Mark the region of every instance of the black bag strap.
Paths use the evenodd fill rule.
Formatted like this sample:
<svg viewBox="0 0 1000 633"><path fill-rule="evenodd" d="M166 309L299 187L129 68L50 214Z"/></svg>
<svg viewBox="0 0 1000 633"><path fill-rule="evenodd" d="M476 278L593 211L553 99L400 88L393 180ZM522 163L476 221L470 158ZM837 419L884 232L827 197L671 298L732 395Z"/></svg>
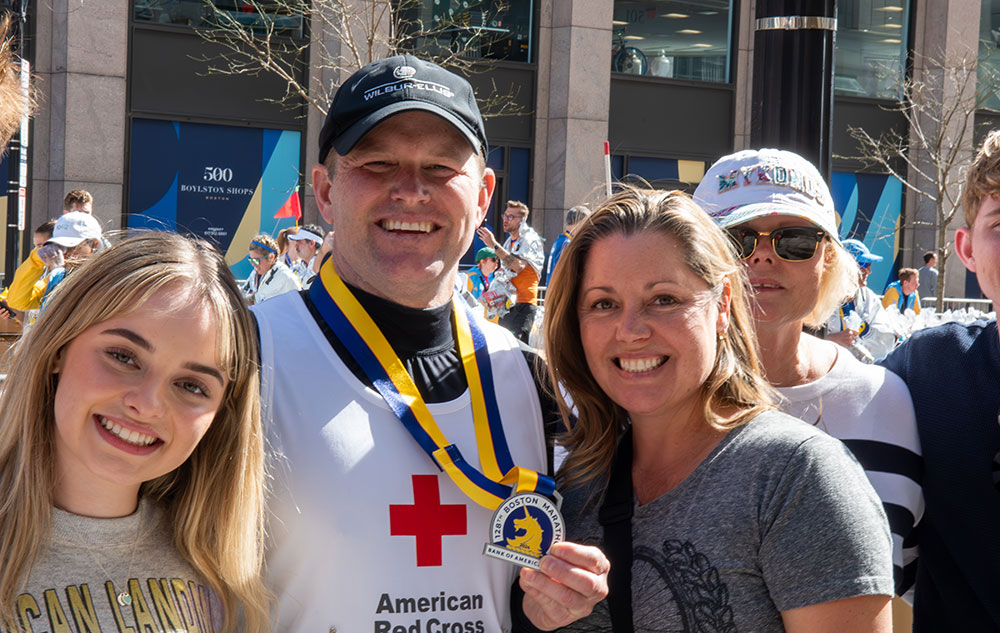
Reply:
<svg viewBox="0 0 1000 633"><path fill-rule="evenodd" d="M605 552L611 564L608 580L609 584L608 604L614 633L633 633L631 581L631 571L633 558L631 524L633 509L633 492L631 471L632 461L632 431L630 426L619 442L612 465L610 477L603 504L599 510L598 519L603 528Z"/></svg>

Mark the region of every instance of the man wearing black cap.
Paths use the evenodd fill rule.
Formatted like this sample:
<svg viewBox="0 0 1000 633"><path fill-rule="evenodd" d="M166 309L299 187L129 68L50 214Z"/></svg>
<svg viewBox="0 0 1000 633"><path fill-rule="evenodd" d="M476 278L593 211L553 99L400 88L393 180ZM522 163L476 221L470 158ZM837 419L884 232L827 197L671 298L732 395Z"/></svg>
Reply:
<svg viewBox="0 0 1000 633"><path fill-rule="evenodd" d="M313 188L322 217L336 227L331 254L309 290L255 306L262 350L262 401L274 454L268 573L279 600L278 630L285 632L509 631L509 602L515 567L480 554L491 536L494 500L507 495L512 483L520 491L542 485L547 464L540 402L527 361L513 337L453 302L458 262L486 213L496 178L485 166L486 133L469 83L438 66L407 55L370 63L346 80L335 96L320 137L320 164L313 167ZM521 571L524 614L540 628L553 629L585 615L606 594L607 560L596 548L560 542L541 561L542 572Z"/></svg>

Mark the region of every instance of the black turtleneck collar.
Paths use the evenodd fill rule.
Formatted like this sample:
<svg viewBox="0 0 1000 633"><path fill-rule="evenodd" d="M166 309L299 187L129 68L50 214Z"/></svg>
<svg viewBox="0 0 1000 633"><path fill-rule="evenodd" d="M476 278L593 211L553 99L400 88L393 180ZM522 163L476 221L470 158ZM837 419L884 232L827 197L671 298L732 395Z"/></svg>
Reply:
<svg viewBox="0 0 1000 633"><path fill-rule="evenodd" d="M456 399L467 390L467 381L456 346L452 326L453 305L450 301L436 308L420 309L406 307L347 284L349 289L382 332L411 377L426 403L439 403ZM301 296L335 352L358 379L369 387L372 383L313 305L308 291L302 291Z"/></svg>
<svg viewBox="0 0 1000 633"><path fill-rule="evenodd" d="M423 309L407 307L367 292L351 285L346 284L362 306L371 317L392 347L401 358L417 354L431 354L454 348L454 339L452 327L453 302L449 301L439 307Z"/></svg>

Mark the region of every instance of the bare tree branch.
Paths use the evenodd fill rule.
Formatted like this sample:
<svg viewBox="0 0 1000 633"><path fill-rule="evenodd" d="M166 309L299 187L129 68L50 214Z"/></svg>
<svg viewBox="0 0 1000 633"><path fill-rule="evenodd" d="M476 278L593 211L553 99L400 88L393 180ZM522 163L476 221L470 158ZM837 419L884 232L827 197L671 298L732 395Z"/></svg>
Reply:
<svg viewBox="0 0 1000 633"><path fill-rule="evenodd" d="M341 79L375 59L403 53L412 53L464 75L478 74L488 69L481 61L482 54L506 36L504 29L488 26L499 22L508 7L495 1L472 1L469 7L440 16L430 9L431 5L420 0L244 0L238 12L219 0L204 0L209 12L208 27L196 30L204 40L217 46L217 55L196 58L206 64L205 73L231 75L269 73L287 83L283 97L268 100L292 109L305 105L325 115L331 98L339 82L310 82L309 71L303 60L308 59L312 68L331 71ZM517 90L501 91L492 80L490 93L476 95L484 117L514 115L524 111L516 102Z"/></svg>
<svg viewBox="0 0 1000 633"><path fill-rule="evenodd" d="M1000 83L1000 73L990 65L979 67L975 54L956 56L938 54L921 58L922 72L905 80L902 87L902 97L899 102L883 109L898 114L906 124L908 136L904 136L895 130L889 130L876 138L863 128L850 126L847 131L857 144L857 155L836 157L860 162L864 169L873 169L897 178L910 191L933 203L934 221L914 220L899 226L934 228L941 281L937 288L937 310L943 307L945 271L951 250L947 238L947 228L961 207L960 190L973 154L965 141L974 121L974 114L995 94Z"/></svg>

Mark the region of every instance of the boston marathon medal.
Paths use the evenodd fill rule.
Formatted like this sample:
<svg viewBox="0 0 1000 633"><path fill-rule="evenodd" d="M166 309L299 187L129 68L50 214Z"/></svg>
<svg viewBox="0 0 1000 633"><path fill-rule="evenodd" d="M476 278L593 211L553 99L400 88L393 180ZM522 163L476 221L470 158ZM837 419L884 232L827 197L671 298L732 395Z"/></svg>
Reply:
<svg viewBox="0 0 1000 633"><path fill-rule="evenodd" d="M553 491L556 501L540 494L530 492L513 495L502 503L494 513L490 530L490 541L484 547L484 555L538 570L540 558L548 551L552 543L563 540L565 535L564 521L560 513L561 496Z"/></svg>

